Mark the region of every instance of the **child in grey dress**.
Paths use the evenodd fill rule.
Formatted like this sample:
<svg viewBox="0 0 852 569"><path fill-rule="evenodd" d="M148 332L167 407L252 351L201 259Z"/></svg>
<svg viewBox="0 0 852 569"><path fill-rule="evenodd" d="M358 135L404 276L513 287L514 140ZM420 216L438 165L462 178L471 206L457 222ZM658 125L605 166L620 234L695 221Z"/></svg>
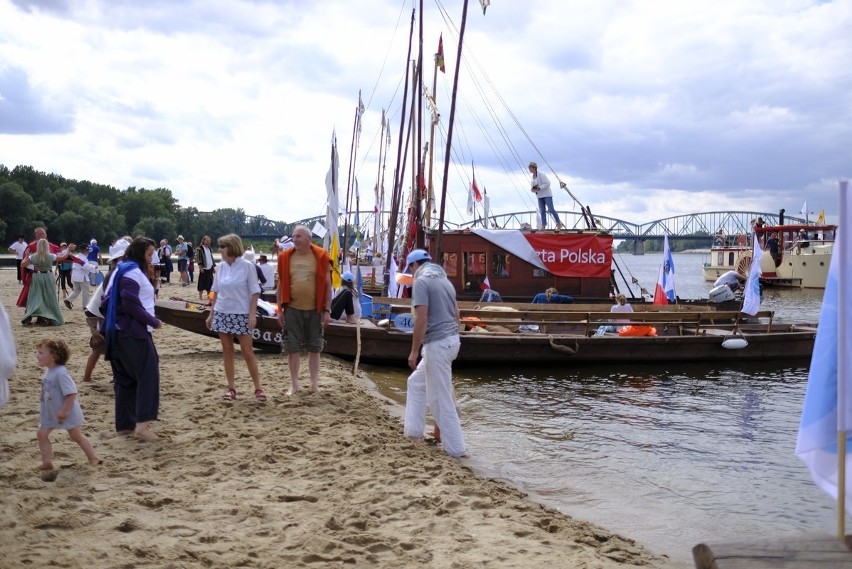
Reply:
<svg viewBox="0 0 852 569"><path fill-rule="evenodd" d="M46 368L40 399L40 421L37 433L37 439L42 461L39 470L53 470L53 453L49 435L55 429L59 428L67 430L70 438L79 445L84 452L90 465L96 466L101 463L88 439L82 432L81 427L84 422L83 414L77 396L77 388L70 374L65 367L69 357L68 347L63 341L44 339L37 344L37 359L40 366Z"/></svg>

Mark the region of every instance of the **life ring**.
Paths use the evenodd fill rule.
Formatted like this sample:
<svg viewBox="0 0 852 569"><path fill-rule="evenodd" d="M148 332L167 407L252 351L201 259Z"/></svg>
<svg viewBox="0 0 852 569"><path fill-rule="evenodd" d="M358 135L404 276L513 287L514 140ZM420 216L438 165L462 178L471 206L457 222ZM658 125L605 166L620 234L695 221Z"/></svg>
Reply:
<svg viewBox="0 0 852 569"><path fill-rule="evenodd" d="M736 244L739 246L745 246L746 244L746 236L741 233L737 235L736 240Z"/></svg>
<svg viewBox="0 0 852 569"><path fill-rule="evenodd" d="M657 336L657 331L655 327L647 325L630 325L622 328L618 333L619 336Z"/></svg>

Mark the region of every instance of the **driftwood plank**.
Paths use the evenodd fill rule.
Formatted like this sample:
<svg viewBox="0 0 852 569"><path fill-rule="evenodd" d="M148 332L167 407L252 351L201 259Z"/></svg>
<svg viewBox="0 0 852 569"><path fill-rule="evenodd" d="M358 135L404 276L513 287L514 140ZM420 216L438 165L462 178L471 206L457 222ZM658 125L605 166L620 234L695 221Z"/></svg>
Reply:
<svg viewBox="0 0 852 569"><path fill-rule="evenodd" d="M852 553L846 543L833 536L825 535L806 535L802 536L790 536L736 543L710 545L702 543L692 549L696 569L733 569L796 568L807 569L852 568ZM846 542L851 539L847 535Z"/></svg>

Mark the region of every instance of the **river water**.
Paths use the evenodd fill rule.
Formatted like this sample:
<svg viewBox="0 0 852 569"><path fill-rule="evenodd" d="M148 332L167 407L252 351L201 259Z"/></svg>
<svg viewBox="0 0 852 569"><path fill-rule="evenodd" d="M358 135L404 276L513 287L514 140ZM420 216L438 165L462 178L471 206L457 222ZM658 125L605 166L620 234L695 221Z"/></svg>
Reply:
<svg viewBox="0 0 852 569"><path fill-rule="evenodd" d="M713 364L558 367L526 369L459 369L454 375L466 441L471 457L467 462L480 474L505 481L529 494L532 498L573 517L587 520L639 541L651 549L679 561L691 562L691 548L699 542L717 543L803 532L833 533L836 517L833 501L814 486L804 465L793 455L807 379L807 361L801 364L717 365ZM776 322L817 322L823 291L765 290L762 308L776 310ZM705 298L711 286L702 279L701 268L708 255L675 253L676 291L681 298ZM647 256L615 256L625 274L653 293L661 255ZM384 394L404 404L406 373L402 369L366 368Z"/></svg>

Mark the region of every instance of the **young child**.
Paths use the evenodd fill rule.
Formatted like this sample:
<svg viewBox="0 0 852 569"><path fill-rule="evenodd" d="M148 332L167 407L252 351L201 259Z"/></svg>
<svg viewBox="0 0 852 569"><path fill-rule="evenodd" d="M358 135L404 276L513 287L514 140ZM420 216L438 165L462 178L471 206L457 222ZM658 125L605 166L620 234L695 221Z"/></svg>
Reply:
<svg viewBox="0 0 852 569"><path fill-rule="evenodd" d="M81 425L85 422L77 396L77 388L70 374L65 367L69 357L68 346L61 340L42 339L37 345L37 360L39 365L46 368L42 388L40 404L40 421L37 437L42 463L38 470L53 470L54 466L52 461L53 453L49 435L55 428L62 428L68 431L70 438L82 448L90 465L95 466L101 464L90 442L82 432Z"/></svg>

